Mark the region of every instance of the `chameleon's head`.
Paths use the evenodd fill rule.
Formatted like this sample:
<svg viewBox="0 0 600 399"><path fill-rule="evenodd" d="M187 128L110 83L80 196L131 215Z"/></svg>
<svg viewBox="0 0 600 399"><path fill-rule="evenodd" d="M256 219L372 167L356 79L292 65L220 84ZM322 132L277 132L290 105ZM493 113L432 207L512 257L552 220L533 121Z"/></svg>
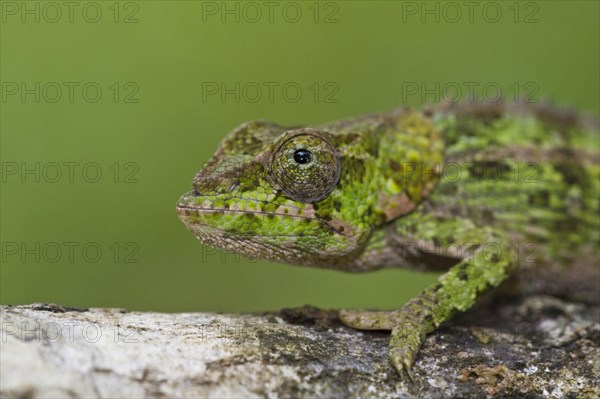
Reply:
<svg viewBox="0 0 600 399"><path fill-rule="evenodd" d="M224 139L216 153L194 179L192 191L183 195L178 202L177 211L181 220L203 243L250 256L284 261L294 263L319 263L319 258L336 257L356 246L352 223L336 218L328 205L319 206L331 195L338 185L341 171L341 158L333 137L325 131L307 128L287 130L279 126L265 122L252 122L240 126Z"/></svg>
<svg viewBox="0 0 600 399"><path fill-rule="evenodd" d="M177 205L178 215L185 225L205 244L254 257L315 266L332 267L351 258L355 252L361 249L373 228L382 224L389 218L384 207L390 206L390 196L385 194L386 176L381 170L379 147L382 139L369 134L341 134L339 129L319 129L307 128L287 129L271 123L259 121L247 123L237 128L224 139L213 157L195 177L192 190L181 197Z"/></svg>

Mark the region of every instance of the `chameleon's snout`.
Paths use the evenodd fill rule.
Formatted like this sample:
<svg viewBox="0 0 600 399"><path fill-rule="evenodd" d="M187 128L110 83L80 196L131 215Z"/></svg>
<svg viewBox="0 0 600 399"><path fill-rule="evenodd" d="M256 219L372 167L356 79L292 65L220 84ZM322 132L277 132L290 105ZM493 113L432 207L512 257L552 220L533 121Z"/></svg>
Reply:
<svg viewBox="0 0 600 399"><path fill-rule="evenodd" d="M189 217L196 213L195 210L195 203L194 199L198 196L196 192L192 191L182 195L179 199L176 205L176 212L178 215L182 222L186 223Z"/></svg>
<svg viewBox="0 0 600 399"><path fill-rule="evenodd" d="M180 218L188 216L190 211L188 207L177 205L176 210L176 211Z"/></svg>

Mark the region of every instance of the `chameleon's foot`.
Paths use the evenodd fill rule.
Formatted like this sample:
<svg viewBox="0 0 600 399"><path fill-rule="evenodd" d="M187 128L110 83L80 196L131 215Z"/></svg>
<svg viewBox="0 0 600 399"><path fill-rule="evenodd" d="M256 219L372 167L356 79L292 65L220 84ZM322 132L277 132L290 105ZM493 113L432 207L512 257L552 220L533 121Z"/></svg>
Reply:
<svg viewBox="0 0 600 399"><path fill-rule="evenodd" d="M402 379L405 373L411 381L414 382L414 376L412 372L412 368L417 354L421 345L424 340L424 334L421 333L422 328L414 323L409 322L396 326L392 331L389 346L389 359Z"/></svg>
<svg viewBox="0 0 600 399"><path fill-rule="evenodd" d="M425 326L420 324L401 310L391 311L363 311L341 310L339 314L341 321L346 325L353 328L361 330L391 330L391 337L389 347L389 359L401 378L407 377L414 382L414 376L411 370L417 354L425 336Z"/></svg>

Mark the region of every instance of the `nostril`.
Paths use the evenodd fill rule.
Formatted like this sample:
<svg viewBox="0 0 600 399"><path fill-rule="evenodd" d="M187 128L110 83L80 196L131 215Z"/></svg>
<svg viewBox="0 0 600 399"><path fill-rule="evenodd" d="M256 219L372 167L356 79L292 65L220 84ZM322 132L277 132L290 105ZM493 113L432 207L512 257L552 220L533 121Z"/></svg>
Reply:
<svg viewBox="0 0 600 399"><path fill-rule="evenodd" d="M194 186L193 189L193 195L198 196L202 195L201 194L198 190L197 187Z"/></svg>
<svg viewBox="0 0 600 399"><path fill-rule="evenodd" d="M239 186L240 182L238 180L234 180L236 181L233 181L231 185L229 186L228 191L233 191Z"/></svg>

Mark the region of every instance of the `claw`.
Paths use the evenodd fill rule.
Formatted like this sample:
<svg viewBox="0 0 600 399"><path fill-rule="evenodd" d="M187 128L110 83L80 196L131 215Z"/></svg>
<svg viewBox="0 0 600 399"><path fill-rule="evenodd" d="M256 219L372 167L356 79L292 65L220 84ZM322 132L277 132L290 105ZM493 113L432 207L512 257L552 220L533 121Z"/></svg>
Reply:
<svg viewBox="0 0 600 399"><path fill-rule="evenodd" d="M415 378L412 370L412 366L414 362L411 359L414 357L404 349L397 350L399 349L390 348L390 352L389 354L390 360L397 372L400 378L404 379L404 375L408 376L408 379L413 383L415 382Z"/></svg>
<svg viewBox="0 0 600 399"><path fill-rule="evenodd" d="M413 374L411 365L405 364L405 366L404 370L409 378L411 382L411 383L415 383L415 379L414 374Z"/></svg>
<svg viewBox="0 0 600 399"><path fill-rule="evenodd" d="M386 312L378 311L364 311L342 310L338 314L342 322L348 326L356 329L365 330L392 330L390 342L389 358L401 379L407 379L414 383L415 377L412 371L412 367L415 359L425 335L423 324L417 321L407 318L403 310L391 311Z"/></svg>

